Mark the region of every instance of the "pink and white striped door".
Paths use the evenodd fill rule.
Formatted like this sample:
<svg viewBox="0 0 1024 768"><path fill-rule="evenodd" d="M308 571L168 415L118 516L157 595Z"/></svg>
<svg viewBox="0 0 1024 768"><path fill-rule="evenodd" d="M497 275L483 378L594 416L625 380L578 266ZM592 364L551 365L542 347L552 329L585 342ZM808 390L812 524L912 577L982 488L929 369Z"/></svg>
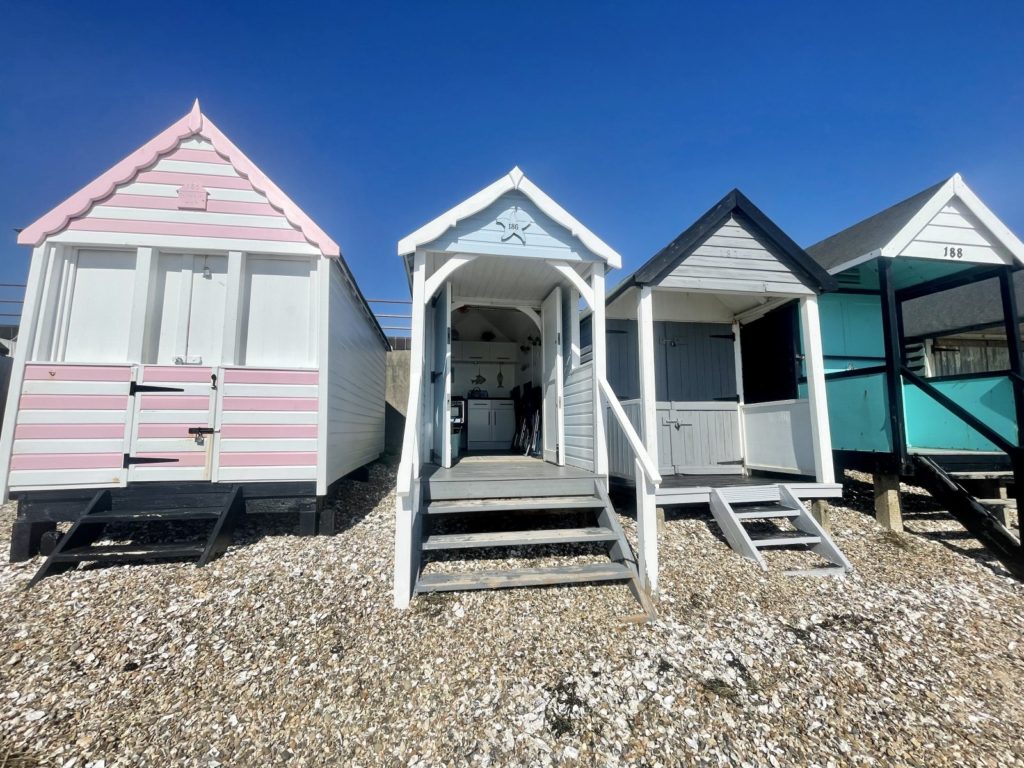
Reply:
<svg viewBox="0 0 1024 768"><path fill-rule="evenodd" d="M128 475L128 481L194 481L211 480L212 459L216 438L215 431L216 399L221 370L213 367L142 365L139 370L134 401L134 414Z"/></svg>

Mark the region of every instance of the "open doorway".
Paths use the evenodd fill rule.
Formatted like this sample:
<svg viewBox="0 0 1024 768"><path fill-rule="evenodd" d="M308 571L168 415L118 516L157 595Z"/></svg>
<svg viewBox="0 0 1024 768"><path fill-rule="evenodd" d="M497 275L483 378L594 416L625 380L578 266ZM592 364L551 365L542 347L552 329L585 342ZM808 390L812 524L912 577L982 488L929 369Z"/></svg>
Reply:
<svg viewBox="0 0 1024 768"><path fill-rule="evenodd" d="M514 308L465 305L454 308L451 315L451 368L450 389L453 425L451 450L453 463L466 456L504 455L540 456L544 450L543 429L543 391L544 357L542 329L538 327L537 314Z"/></svg>

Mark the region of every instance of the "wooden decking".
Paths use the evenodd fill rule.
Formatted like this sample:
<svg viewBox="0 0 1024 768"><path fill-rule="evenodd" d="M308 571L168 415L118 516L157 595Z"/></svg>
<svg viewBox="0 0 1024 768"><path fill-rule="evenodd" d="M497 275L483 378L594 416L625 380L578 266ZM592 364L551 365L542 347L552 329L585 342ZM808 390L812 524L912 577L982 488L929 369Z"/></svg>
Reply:
<svg viewBox="0 0 1024 768"><path fill-rule="evenodd" d="M536 458L513 455L463 455L450 469L428 464L423 470L423 480L429 493L429 498L434 500L471 498L479 499L521 498L543 496L593 494L595 474L575 467L554 465Z"/></svg>
<svg viewBox="0 0 1024 768"><path fill-rule="evenodd" d="M657 490L657 502L659 506L709 503L712 489L723 491L734 501L778 500L778 484L786 484L798 498L837 498L842 496L842 485L838 483L819 483L803 478L795 478L778 475L748 475L723 474L719 475L664 475L662 481Z"/></svg>

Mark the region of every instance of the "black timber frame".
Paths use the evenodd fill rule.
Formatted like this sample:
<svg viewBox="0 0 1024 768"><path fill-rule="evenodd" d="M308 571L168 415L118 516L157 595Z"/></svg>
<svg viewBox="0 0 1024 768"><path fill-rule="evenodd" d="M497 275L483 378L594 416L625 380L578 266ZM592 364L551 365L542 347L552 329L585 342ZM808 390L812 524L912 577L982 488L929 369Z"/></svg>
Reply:
<svg viewBox="0 0 1024 768"><path fill-rule="evenodd" d="M735 218L759 236L762 244L806 286L817 293L834 290L839 287L834 278L816 262L780 228L738 189L733 189L693 224L615 288L605 302L610 304L630 287L658 284L681 263L690 256L731 217Z"/></svg>
<svg viewBox="0 0 1024 768"><path fill-rule="evenodd" d="M79 520L96 493L96 488L72 488L70 489L13 492L10 496L17 501L18 508L12 531L10 562L22 562L39 553L42 539L47 532L55 531L58 523L74 523ZM318 498L314 481L280 482L225 484L241 488L246 514L299 514L299 535L314 535L318 533L333 533L333 514L328 522L321 513L331 495ZM180 495L182 504L186 503L187 492L194 489L198 493L220 484L199 481L195 482L157 482L131 483L124 488L105 489L111 493L149 491L156 495L167 494L169 507L173 504L172 500Z"/></svg>

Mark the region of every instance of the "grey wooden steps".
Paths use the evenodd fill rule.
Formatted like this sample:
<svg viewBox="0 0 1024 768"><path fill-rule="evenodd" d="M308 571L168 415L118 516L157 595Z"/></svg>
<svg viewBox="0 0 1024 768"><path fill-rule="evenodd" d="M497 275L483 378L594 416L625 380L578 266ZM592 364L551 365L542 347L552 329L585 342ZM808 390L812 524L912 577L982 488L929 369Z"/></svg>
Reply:
<svg viewBox="0 0 1024 768"><path fill-rule="evenodd" d="M640 586L634 557L603 485L592 476L584 494L577 487L567 491L560 485L558 492L545 495L530 487L531 481L521 481L523 496L487 495L436 498L432 495L436 486L430 486L431 500L423 505L423 534L420 543L421 562L414 592L418 594L434 592L584 584L602 582L625 582L649 616L654 613L649 598ZM608 561L582 562L568 559L561 565L480 570L469 568L456 572L433 570L422 559L452 559L452 553L460 552L459 559L475 558L474 550L510 547L522 549L517 558L542 554L546 557L569 558L578 555L606 554ZM454 521L473 526L471 532L436 530ZM564 547L554 556L549 550L534 554L530 549L548 545ZM544 512L543 517L526 515L524 520L514 516L520 512ZM566 527L557 527L560 515L571 520ZM541 520L543 527L528 528L530 520ZM505 530L513 519L517 530ZM491 520L490 515L498 515L500 520Z"/></svg>
<svg viewBox="0 0 1024 768"><path fill-rule="evenodd" d="M421 575L416 586L416 593L523 587L533 587L631 580L634 572L624 563L607 562L609 563L579 564L541 568L524 568L509 570L470 571L455 573L433 573Z"/></svg>
<svg viewBox="0 0 1024 768"><path fill-rule="evenodd" d="M740 554L765 570L769 569L761 550L784 548L800 548L818 555L826 562L822 567L783 570L786 576L842 576L852 570L852 566L827 533L809 513L790 487L780 483L777 488L765 491L766 498L750 503L731 502L719 489L712 489L710 500L711 511L730 546ZM750 530L745 523L775 521L792 526L767 530Z"/></svg>
<svg viewBox="0 0 1024 768"><path fill-rule="evenodd" d="M614 531L601 527L585 527L583 528L567 528L528 530L522 531L435 535L428 536L423 545L423 550L436 550L499 547L529 546L559 544L603 542L617 541L618 536Z"/></svg>
<svg viewBox="0 0 1024 768"><path fill-rule="evenodd" d="M28 584L29 589L48 575L72 569L82 562L113 564L141 561L191 559L201 566L223 553L231 543L234 528L245 513L241 486L211 484L198 493L190 486L187 493L175 494L160 488L147 492L145 488L136 488L115 498L109 489L100 490L93 497L79 518L64 535L51 538L47 558ZM193 536L189 540L148 541L154 537L153 524L177 526L174 538L180 538L184 532ZM116 543L96 543L112 537L107 528L110 524L118 527L116 538L130 540ZM206 525L206 533L197 532L196 525ZM181 529L181 523L191 524L189 528ZM162 537L168 535L166 530L160 528Z"/></svg>
<svg viewBox="0 0 1024 768"><path fill-rule="evenodd" d="M816 535L804 534L797 532L793 533L785 532L774 532L766 534L750 534L750 537L755 547L761 548L770 547L787 547L803 545L812 545L821 543L821 537Z"/></svg>
<svg viewBox="0 0 1024 768"><path fill-rule="evenodd" d="M591 494L586 495L528 498L465 499L430 501L425 510L428 515L450 514L487 513L515 511L593 509L603 507L603 502Z"/></svg>

